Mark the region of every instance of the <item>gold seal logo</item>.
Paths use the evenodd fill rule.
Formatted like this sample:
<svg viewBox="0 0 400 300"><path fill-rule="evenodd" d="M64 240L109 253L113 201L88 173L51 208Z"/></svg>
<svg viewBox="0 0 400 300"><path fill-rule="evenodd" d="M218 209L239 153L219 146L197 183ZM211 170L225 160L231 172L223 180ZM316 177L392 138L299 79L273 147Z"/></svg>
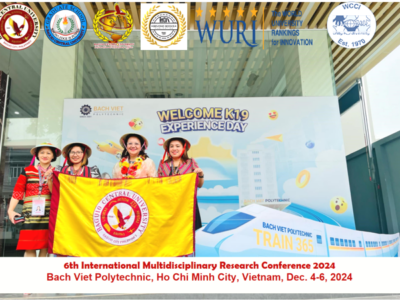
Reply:
<svg viewBox="0 0 400 300"><path fill-rule="evenodd" d="M105 11L105 9L97 12L93 21L93 27L94 31L99 38L104 41L110 43L116 43L121 42L127 38L133 30L133 21L131 16L128 11L124 9L120 9L118 3L115 3L114 10Z"/></svg>
<svg viewBox="0 0 400 300"><path fill-rule="evenodd" d="M184 16L180 10L173 5L168 5L168 8L172 11L158 11L160 6L154 5L144 15L142 22L142 31L143 35L149 44L163 48L167 48L173 45L177 45L184 38L186 31L186 21Z"/></svg>

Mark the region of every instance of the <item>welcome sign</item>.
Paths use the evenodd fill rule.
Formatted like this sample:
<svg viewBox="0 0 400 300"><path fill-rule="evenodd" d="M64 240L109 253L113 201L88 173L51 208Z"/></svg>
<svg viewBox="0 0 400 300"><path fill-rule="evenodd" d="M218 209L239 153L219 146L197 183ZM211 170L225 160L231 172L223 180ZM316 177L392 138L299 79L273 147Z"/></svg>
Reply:
<svg viewBox="0 0 400 300"><path fill-rule="evenodd" d="M161 133L165 134L177 132L217 130L222 131L229 131L244 132L248 124L244 122L249 118L249 114L248 110L242 110L231 108L225 108L224 111L221 107L202 108L196 107L198 108L175 109L157 112L159 118L161 122L165 123L165 125L161 125Z"/></svg>
<svg viewBox="0 0 400 300"><path fill-rule="evenodd" d="M141 134L149 140L149 146L146 151L157 167L164 153L163 142L172 136L181 136L188 139L192 145L188 155L194 157L205 174L205 185L198 190L197 198L204 226L219 215L253 204L259 204L294 215L331 225L355 229L352 203L349 187L337 97L270 97L259 98L169 99L169 102L153 99L66 99L64 105L62 145L76 141L86 142L93 150L89 165L97 165L105 178L112 177L112 169L119 160L123 149L119 143L119 137L129 132Z"/></svg>

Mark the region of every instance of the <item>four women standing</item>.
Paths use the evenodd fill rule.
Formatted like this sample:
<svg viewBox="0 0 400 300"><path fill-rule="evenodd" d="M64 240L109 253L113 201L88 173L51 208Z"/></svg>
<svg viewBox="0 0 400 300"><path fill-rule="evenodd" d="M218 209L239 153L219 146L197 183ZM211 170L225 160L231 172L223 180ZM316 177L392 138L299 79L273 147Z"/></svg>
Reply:
<svg viewBox="0 0 400 300"><path fill-rule="evenodd" d="M56 170L62 173L76 176L97 178L101 177L97 167L88 167L88 160L92 152L91 148L84 143L76 142L67 145L61 150L49 143L43 143L31 149L31 154L39 160L39 164L35 166L31 165L24 169L15 186L8 212L9 217L12 223L16 223L15 219L22 216L14 211L19 201L24 200L22 215L25 218L16 250L25 250L25 257L36 257L36 250L40 250L39 256L43 257L47 256L48 234L48 228L53 170L51 164L62 153L68 163L68 166L59 166ZM148 140L142 135L129 133L124 135L120 138L120 144L124 148L120 161L113 167L113 178L134 178L157 177L161 177L197 173L199 177L198 187L202 187L204 180L204 174L194 159L189 158L187 152L191 146L188 140L178 137L168 139L164 144L165 154L168 154L167 160L161 160L157 173L154 163L145 152L148 146ZM196 230L202 227L198 206L196 202L196 221L195 226Z"/></svg>

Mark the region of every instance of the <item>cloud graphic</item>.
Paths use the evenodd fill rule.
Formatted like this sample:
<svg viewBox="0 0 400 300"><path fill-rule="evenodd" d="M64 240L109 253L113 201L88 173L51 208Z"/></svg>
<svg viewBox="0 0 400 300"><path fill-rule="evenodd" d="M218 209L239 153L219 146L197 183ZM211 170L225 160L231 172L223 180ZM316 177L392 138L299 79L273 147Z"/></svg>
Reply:
<svg viewBox="0 0 400 300"><path fill-rule="evenodd" d="M201 158L210 158L219 161L227 163L236 163L237 159L233 156L232 151L232 146L227 139L223 141L221 145L216 145L212 143L210 137L201 137L197 143L192 145L191 149L189 151L189 156L196 158L194 159Z"/></svg>
<svg viewBox="0 0 400 300"><path fill-rule="evenodd" d="M200 209L201 219L202 217L202 222L207 223L208 223L220 215L234 210L230 209L227 209L221 213L222 212L219 212L215 206L210 206L206 209Z"/></svg>
<svg viewBox="0 0 400 300"><path fill-rule="evenodd" d="M238 186L232 186L227 188L223 188L221 185L217 185L217 186L208 189L206 188L202 188L198 190L198 195L201 196L219 196L223 195L236 196L240 193L239 192Z"/></svg>
<svg viewBox="0 0 400 300"><path fill-rule="evenodd" d="M226 166L222 165L220 161L217 161L213 159L207 158L200 158L196 160L199 166L204 172L207 181L208 180L229 180L233 179L230 177L235 173L229 172L229 166Z"/></svg>
<svg viewBox="0 0 400 300"><path fill-rule="evenodd" d="M221 172L218 170L213 169L209 168L202 168L202 169L205 175L206 173L207 179L208 180L230 180L231 178L225 175Z"/></svg>

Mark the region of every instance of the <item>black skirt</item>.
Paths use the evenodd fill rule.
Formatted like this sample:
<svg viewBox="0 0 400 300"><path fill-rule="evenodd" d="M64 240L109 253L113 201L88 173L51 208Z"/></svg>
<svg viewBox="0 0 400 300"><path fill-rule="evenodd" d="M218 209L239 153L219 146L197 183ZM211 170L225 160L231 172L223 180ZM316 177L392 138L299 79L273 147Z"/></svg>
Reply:
<svg viewBox="0 0 400 300"><path fill-rule="evenodd" d="M201 217L200 215L200 211L198 206L198 202L196 200L196 213L195 226L195 230L197 230L202 227Z"/></svg>

